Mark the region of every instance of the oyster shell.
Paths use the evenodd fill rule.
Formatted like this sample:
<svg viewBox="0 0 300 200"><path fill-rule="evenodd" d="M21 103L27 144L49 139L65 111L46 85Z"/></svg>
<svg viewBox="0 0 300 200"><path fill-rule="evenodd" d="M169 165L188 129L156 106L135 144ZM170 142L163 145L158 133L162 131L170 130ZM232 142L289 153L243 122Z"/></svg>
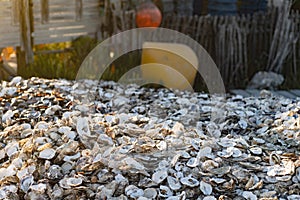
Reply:
<svg viewBox="0 0 300 200"><path fill-rule="evenodd" d="M180 182L184 185L191 187L195 187L199 185L199 181L196 179L191 176L193 175L190 175L186 177L182 177L180 180Z"/></svg>
<svg viewBox="0 0 300 200"><path fill-rule="evenodd" d="M125 190L125 194L131 198L138 198L143 196L144 195L144 191L141 189L133 185L130 185L126 187Z"/></svg>
<svg viewBox="0 0 300 200"><path fill-rule="evenodd" d="M23 192L27 192L30 188L31 186L34 182L34 178L31 174L30 176L23 177L20 181L20 187Z"/></svg>
<svg viewBox="0 0 300 200"><path fill-rule="evenodd" d="M33 77L27 80L18 77L9 82L0 82L0 199L118 199L153 199L162 198L171 200L178 199L249 199L265 198L272 199L299 199L300 168L299 149L300 105L299 101L276 97L269 98L241 97L228 95L226 99L200 93L174 90L144 88L137 85L122 85L112 82L85 80L70 81L64 80L50 80ZM226 115L223 120L210 121L211 112L218 112L221 107Z"/></svg>
<svg viewBox="0 0 300 200"><path fill-rule="evenodd" d="M159 184L165 180L168 176L168 174L167 170L162 170L155 172L152 176L153 183L154 182L156 183Z"/></svg>
<svg viewBox="0 0 300 200"><path fill-rule="evenodd" d="M39 158L44 159L50 160L55 157L56 153L56 151L52 148L48 148L43 150L39 153Z"/></svg>
<svg viewBox="0 0 300 200"><path fill-rule="evenodd" d="M179 190L181 187L180 181L177 179L171 176L168 176L167 179L168 184L170 188L174 191Z"/></svg>
<svg viewBox="0 0 300 200"><path fill-rule="evenodd" d="M159 192L159 196L165 198L171 197L173 194L172 190L168 187L163 185L160 185Z"/></svg>
<svg viewBox="0 0 300 200"><path fill-rule="evenodd" d="M201 192L205 195L211 195L212 193L212 186L210 184L203 181L201 181L200 184L200 188Z"/></svg>
<svg viewBox="0 0 300 200"><path fill-rule="evenodd" d="M149 199L155 199L156 198L158 194L156 189L152 188L148 188L144 190L144 197L145 197Z"/></svg>
<svg viewBox="0 0 300 200"><path fill-rule="evenodd" d="M257 200L257 196L251 192L247 191L244 191L242 194L243 197L248 200Z"/></svg>

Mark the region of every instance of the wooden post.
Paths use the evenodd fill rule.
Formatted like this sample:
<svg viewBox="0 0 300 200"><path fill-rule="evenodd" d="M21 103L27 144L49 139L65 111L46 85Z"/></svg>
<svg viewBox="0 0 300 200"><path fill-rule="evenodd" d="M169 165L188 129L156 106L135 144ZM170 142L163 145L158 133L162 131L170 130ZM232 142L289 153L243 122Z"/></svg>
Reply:
<svg viewBox="0 0 300 200"><path fill-rule="evenodd" d="M17 74L22 76L26 70L26 66L25 51L21 50L21 47L16 47L17 64L18 67L17 68Z"/></svg>
<svg viewBox="0 0 300 200"><path fill-rule="evenodd" d="M104 22L102 25L102 30L104 34L103 33L104 38L113 35L114 31L113 18L113 16L111 8L110 0L105 0L104 9L105 7L104 14L104 18L103 22Z"/></svg>
<svg viewBox="0 0 300 200"><path fill-rule="evenodd" d="M31 5L31 0L19 0L20 16L20 20L21 44L20 48L17 48L18 70L17 74L22 75L25 70L26 70L26 66L31 62L33 61L32 38L31 35L33 29L32 28L34 27L31 27L33 22L31 22L33 17L32 18L32 14L29 13L33 11L29 8L33 5Z"/></svg>

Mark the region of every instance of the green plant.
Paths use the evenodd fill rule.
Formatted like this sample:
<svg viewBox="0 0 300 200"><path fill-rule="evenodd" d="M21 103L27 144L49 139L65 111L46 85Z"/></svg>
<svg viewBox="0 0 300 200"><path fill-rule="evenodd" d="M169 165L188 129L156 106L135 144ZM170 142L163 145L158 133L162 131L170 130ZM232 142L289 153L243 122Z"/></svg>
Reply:
<svg viewBox="0 0 300 200"><path fill-rule="evenodd" d="M97 45L97 41L89 37L85 36L86 37L79 37L71 42L37 45L34 48L35 55L34 58L34 62L28 65L26 69L22 74L23 78L28 78L34 76L52 79L52 78L56 78L75 79L78 70L80 66L84 59L93 48Z"/></svg>
<svg viewBox="0 0 300 200"><path fill-rule="evenodd" d="M123 55L116 59L103 74L102 79L105 80L110 80L117 81L127 72L131 69L141 64L141 50L136 50ZM134 77L129 77L133 79L139 78L139 74L135 74Z"/></svg>
<svg viewBox="0 0 300 200"><path fill-rule="evenodd" d="M37 45L34 48L35 55L34 58L34 62L29 65L23 73L22 75L25 79L33 76L52 79L55 78L63 78L71 80L75 79L79 68L84 60L91 51L98 43L96 40L89 37L79 37L71 42ZM141 51L134 51L127 54L121 56L114 61L107 69L102 76L101 79L105 80L109 80L118 81L126 72L140 64ZM97 71L97 64L93 70ZM136 75L137 77L131 77L136 79L139 75Z"/></svg>

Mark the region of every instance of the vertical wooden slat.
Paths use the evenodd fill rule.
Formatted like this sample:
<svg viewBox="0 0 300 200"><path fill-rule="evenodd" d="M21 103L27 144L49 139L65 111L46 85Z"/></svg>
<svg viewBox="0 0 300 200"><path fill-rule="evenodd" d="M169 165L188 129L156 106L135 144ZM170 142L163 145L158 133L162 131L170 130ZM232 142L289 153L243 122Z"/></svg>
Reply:
<svg viewBox="0 0 300 200"><path fill-rule="evenodd" d="M41 5L41 23L44 24L48 23L49 21L49 0L42 0L40 1Z"/></svg>
<svg viewBox="0 0 300 200"><path fill-rule="evenodd" d="M248 64L249 66L248 62L248 58L247 53L248 45L247 41L249 29L249 22L246 17L247 16L244 16L243 21L244 25L243 34L242 44L241 47L243 51L243 57L244 61L243 64L244 70L246 74L246 78L248 78L249 71ZM247 82L247 79L246 80Z"/></svg>
<svg viewBox="0 0 300 200"><path fill-rule="evenodd" d="M19 6L20 6L18 1L20 0L13 0L11 1L12 5L12 16L13 20L12 18L13 25L18 25L19 23L20 16L19 11L20 10Z"/></svg>
<svg viewBox="0 0 300 200"><path fill-rule="evenodd" d="M299 10L294 10L292 14L292 17L291 17L294 23L293 30L294 33L296 33L295 36L295 38L293 42L293 61L294 69L296 69L296 70L293 71L297 71L297 44L299 44L300 41L299 36L300 38L299 23ZM300 61L300 56L299 59Z"/></svg>
<svg viewBox="0 0 300 200"><path fill-rule="evenodd" d="M197 17L198 24L197 25L195 33L195 40L197 41L202 45L204 45L200 42L202 42L200 39L201 34L200 33L201 29L202 30L201 24L202 24L203 17L201 16L199 17Z"/></svg>
<svg viewBox="0 0 300 200"><path fill-rule="evenodd" d="M34 44L33 41L33 34L31 33L34 33L34 18L33 3L34 0L30 0L28 1L29 9L28 13L29 17L28 15L29 21L29 33L28 37L30 37L30 46L32 54L32 58L29 58L30 61L28 62L32 62L33 60L33 49L32 49Z"/></svg>
<svg viewBox="0 0 300 200"><path fill-rule="evenodd" d="M82 0L76 0L76 9L75 13L76 11L75 17L76 15L76 21L80 21L82 18L83 9L83 5Z"/></svg>
<svg viewBox="0 0 300 200"><path fill-rule="evenodd" d="M18 54L18 74L22 74L23 71L26 70L26 65L33 61L33 55L32 44L30 20L30 0L19 0L20 8L20 20L21 40L21 44L20 48L16 49L19 51Z"/></svg>

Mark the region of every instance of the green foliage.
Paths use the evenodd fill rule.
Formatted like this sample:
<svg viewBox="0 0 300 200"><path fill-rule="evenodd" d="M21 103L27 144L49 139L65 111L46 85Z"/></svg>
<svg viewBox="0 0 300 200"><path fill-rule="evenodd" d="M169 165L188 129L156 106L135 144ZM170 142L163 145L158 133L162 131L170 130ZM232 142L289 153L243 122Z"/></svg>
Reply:
<svg viewBox="0 0 300 200"><path fill-rule="evenodd" d="M116 59L111 65L104 73L102 77L103 80L112 80L117 82L123 75L131 69L141 64L141 50L136 50L123 55ZM140 77L140 74L131 74L133 75L132 79L136 79Z"/></svg>
<svg viewBox="0 0 300 200"><path fill-rule="evenodd" d="M84 59L93 48L97 45L97 41L89 37L79 37L73 41L69 42L50 44L36 45L34 48L35 55L34 58L34 62L27 66L26 70L21 74L24 78L28 78L34 76L51 79L56 78L75 79L78 70L80 66Z"/></svg>
<svg viewBox="0 0 300 200"><path fill-rule="evenodd" d="M96 40L88 37L79 37L71 42L37 45L34 48L35 54L33 63L31 63L21 75L25 78L33 77L34 76L38 77L51 79L56 78L62 78L70 80L74 80L81 64L94 47L99 43ZM134 51L117 58L115 62L111 64L109 68L106 70L101 78L104 80L110 80L117 81L128 71L132 68L139 65L141 56L141 51ZM98 69L93 69L96 74ZM136 76L139 77L138 73Z"/></svg>

